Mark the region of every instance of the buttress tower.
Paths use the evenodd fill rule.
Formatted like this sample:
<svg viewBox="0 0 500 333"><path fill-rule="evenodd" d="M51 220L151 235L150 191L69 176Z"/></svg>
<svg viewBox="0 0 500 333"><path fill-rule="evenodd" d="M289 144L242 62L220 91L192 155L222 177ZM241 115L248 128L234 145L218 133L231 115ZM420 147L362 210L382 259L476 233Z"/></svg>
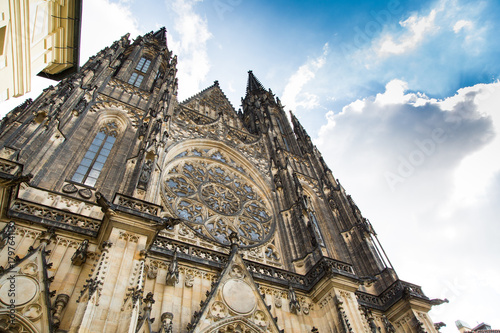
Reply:
<svg viewBox="0 0 500 333"><path fill-rule="evenodd" d="M400 280L382 249L374 229L333 174L295 115L286 113L280 100L249 71L246 92L241 109L236 112L217 82L183 102L177 100L177 59L167 47L165 28L129 40L128 34L89 59L79 72L44 91L35 101L29 100L10 112L0 123L0 266L0 331L33 332L343 332L437 332L427 313L440 300L429 300L419 286Z"/></svg>

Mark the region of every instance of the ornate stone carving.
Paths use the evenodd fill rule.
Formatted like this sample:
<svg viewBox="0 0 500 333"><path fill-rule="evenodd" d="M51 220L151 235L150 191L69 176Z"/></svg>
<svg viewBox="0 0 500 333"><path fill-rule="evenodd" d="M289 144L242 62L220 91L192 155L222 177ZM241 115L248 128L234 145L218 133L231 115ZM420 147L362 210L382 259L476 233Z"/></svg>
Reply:
<svg viewBox="0 0 500 333"><path fill-rule="evenodd" d="M10 238L14 235L16 228L15 223L11 221L4 226L4 227L0 233L0 249L3 249L8 242Z"/></svg>
<svg viewBox="0 0 500 333"><path fill-rule="evenodd" d="M161 316L161 320L162 324L159 333L173 333L173 314L169 312L163 312Z"/></svg>
<svg viewBox="0 0 500 333"><path fill-rule="evenodd" d="M382 315L382 319L385 329L386 333L395 333L396 331L395 327L392 324L385 315Z"/></svg>
<svg viewBox="0 0 500 333"><path fill-rule="evenodd" d="M69 300L69 296L65 294L59 294L56 298L54 305L53 312L53 323L55 327L59 327L60 322L62 313L67 304Z"/></svg>
<svg viewBox="0 0 500 333"><path fill-rule="evenodd" d="M118 195L115 200L115 204L120 206L134 210L139 212L148 214L158 216L160 212L160 207L144 201L122 195Z"/></svg>
<svg viewBox="0 0 500 333"><path fill-rule="evenodd" d="M169 285L174 285L178 283L179 277L179 269L177 259L177 252L175 252L167 272L166 279L166 284Z"/></svg>
<svg viewBox="0 0 500 333"><path fill-rule="evenodd" d="M100 226L100 222L98 221L82 217L78 215L59 211L57 210L32 204L30 204L18 201L15 201L11 208L12 211L32 216L38 218L42 220L46 220L65 225L78 227L87 230L94 232L97 232Z"/></svg>
<svg viewBox="0 0 500 333"><path fill-rule="evenodd" d="M86 262L87 258L87 254L89 241L86 238L80 245L73 255L71 259L73 265L80 266Z"/></svg>
<svg viewBox="0 0 500 333"><path fill-rule="evenodd" d="M217 301L213 303L210 309L210 314L212 318L216 321L225 318L228 314L228 310L224 304L225 303L219 302L221 301Z"/></svg>
<svg viewBox="0 0 500 333"><path fill-rule="evenodd" d="M292 286L290 284L289 288L288 295L290 312L297 314L301 311L301 307L299 302L297 299L296 294Z"/></svg>
<svg viewBox="0 0 500 333"><path fill-rule="evenodd" d="M191 274L186 274L185 277L185 286L189 288L193 287L194 281L194 276Z"/></svg>
<svg viewBox="0 0 500 333"><path fill-rule="evenodd" d="M79 190L78 189L74 184L71 183L68 183L63 186L62 190L64 193L68 193L70 194L75 193Z"/></svg>
<svg viewBox="0 0 500 333"><path fill-rule="evenodd" d="M158 272L158 267L156 266L151 265L147 265L146 268L147 274L147 278L150 279L156 279Z"/></svg>
<svg viewBox="0 0 500 333"><path fill-rule="evenodd" d="M212 150L212 157L218 162L207 164L203 160L188 158L177 159L169 165L163 183L163 197L174 212L193 230L199 235L229 246L229 234L236 230L240 237L240 246L246 247L258 245L268 240L274 228L274 220L270 211L268 201L254 183L245 175L227 166L228 158L221 155L218 151Z"/></svg>

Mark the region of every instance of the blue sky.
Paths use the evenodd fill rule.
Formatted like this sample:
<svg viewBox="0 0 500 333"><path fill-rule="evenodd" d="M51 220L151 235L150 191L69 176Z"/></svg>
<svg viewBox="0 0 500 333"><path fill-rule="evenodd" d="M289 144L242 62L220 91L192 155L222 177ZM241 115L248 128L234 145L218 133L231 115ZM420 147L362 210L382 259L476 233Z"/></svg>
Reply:
<svg viewBox="0 0 500 333"><path fill-rule="evenodd" d="M334 174L353 197L364 214L373 224L394 266L402 279L421 285L429 297L449 298L450 302L431 311L432 320L448 324L441 332L456 332L454 321L460 319L472 325L485 321L500 329L498 310L500 291L498 285L500 244L498 240L500 203L500 110L500 61L500 2L495 0L477 1L451 0L417 1L298 1L218 0L206 1L184 0L159 1L149 0L85 0L84 7L81 59L86 59L129 31L132 37L166 26L168 32L168 46L179 58L179 97L181 101L219 80L221 87L237 110L245 91L247 71L251 69L265 87L269 88L298 116L331 167ZM1 115L22 101L15 100L0 104ZM49 82L38 78L32 95L36 96Z"/></svg>

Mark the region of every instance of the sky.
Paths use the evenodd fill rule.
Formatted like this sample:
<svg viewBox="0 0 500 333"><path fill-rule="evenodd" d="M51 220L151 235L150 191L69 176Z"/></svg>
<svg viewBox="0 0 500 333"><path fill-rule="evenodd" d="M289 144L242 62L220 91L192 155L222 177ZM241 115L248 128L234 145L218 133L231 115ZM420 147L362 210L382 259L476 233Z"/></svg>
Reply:
<svg viewBox="0 0 500 333"><path fill-rule="evenodd" d="M421 285L428 298L448 298L449 303L434 307L430 314L434 322L444 322L447 326L440 332L457 332L454 322L460 319L474 326L484 321L499 329L500 277L500 225L497 220L500 215L500 60L500 2L494 0L348 1L176 0L85 0L83 9L81 63L128 32L134 37L165 26L168 31L168 47L178 56L179 100L183 101L218 80L222 89L237 110L246 90L247 70L252 70L266 88L271 88L285 106L296 114L325 158L333 173L373 225L400 279ZM1 116L28 97L35 97L52 81L36 77L32 94L0 104Z"/></svg>

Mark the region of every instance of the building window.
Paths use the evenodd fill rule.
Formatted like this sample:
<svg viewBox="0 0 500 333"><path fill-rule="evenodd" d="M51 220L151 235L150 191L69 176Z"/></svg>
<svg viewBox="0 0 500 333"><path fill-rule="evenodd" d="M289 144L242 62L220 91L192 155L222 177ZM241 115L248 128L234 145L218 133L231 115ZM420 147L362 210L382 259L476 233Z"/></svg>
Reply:
<svg viewBox="0 0 500 333"><path fill-rule="evenodd" d="M117 126L115 122L108 123L98 132L72 178L72 181L84 184L90 186L94 186L99 176L116 139L117 133Z"/></svg>
<svg viewBox="0 0 500 333"><path fill-rule="evenodd" d="M284 135L284 131L281 123L279 119L280 118L276 118L276 121L278 125L279 129L282 135L283 133Z"/></svg>
<svg viewBox="0 0 500 333"><path fill-rule="evenodd" d="M285 145L287 151L290 151L290 149L287 141L285 137L283 137L283 141Z"/></svg>
<svg viewBox="0 0 500 333"><path fill-rule="evenodd" d="M137 65L135 69L143 73L146 73L152 61L146 58L142 57Z"/></svg>
<svg viewBox="0 0 500 333"><path fill-rule="evenodd" d="M309 218L312 223L313 230L315 234L316 238L316 239L321 246L325 247L325 244L319 228L318 222L314 212L313 211L309 211Z"/></svg>
<svg viewBox="0 0 500 333"><path fill-rule="evenodd" d="M128 82L130 84L136 87L139 87L141 84L144 78L144 76L139 74L135 72L133 72Z"/></svg>

